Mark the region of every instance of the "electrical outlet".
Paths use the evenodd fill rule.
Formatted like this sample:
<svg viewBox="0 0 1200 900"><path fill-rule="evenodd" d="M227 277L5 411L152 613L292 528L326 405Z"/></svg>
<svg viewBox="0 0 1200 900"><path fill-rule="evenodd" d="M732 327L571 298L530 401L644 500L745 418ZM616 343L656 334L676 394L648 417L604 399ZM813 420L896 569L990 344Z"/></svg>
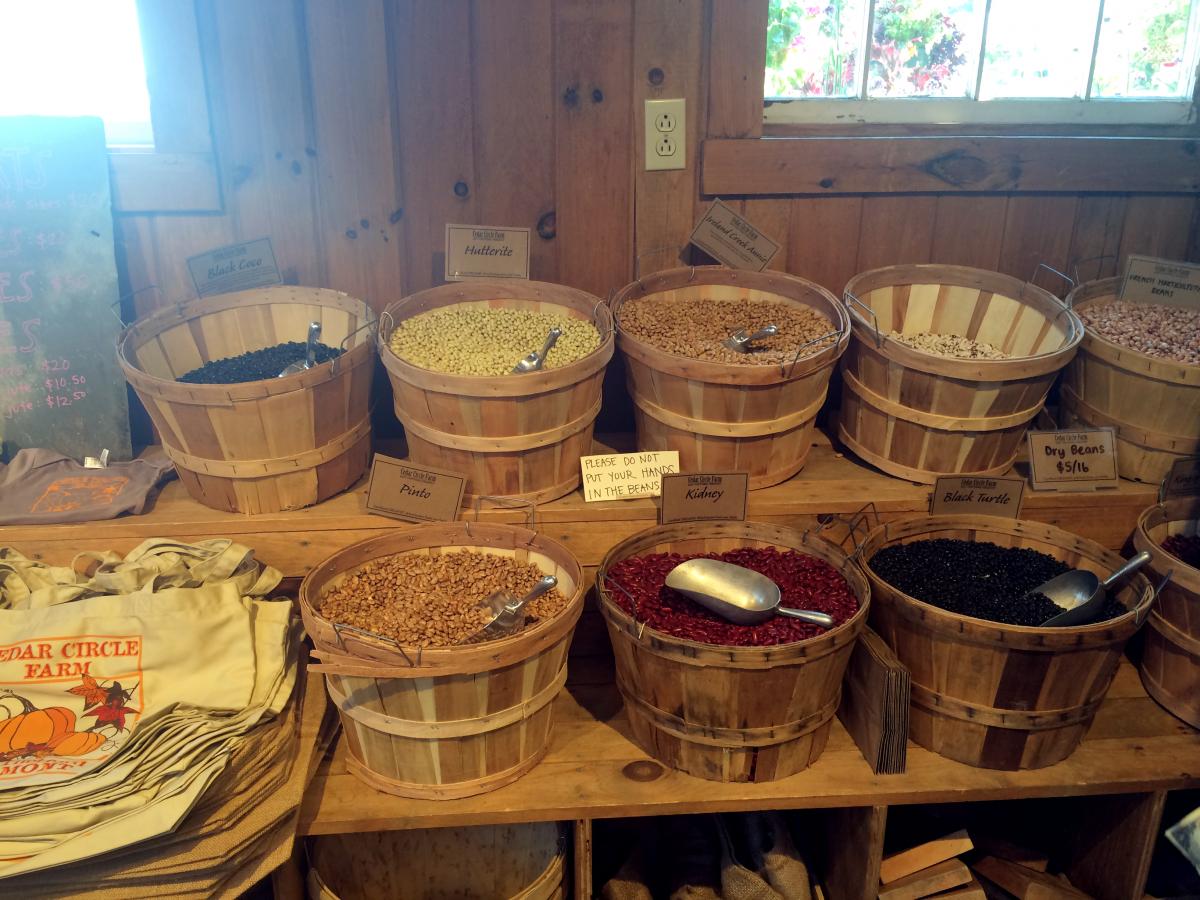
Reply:
<svg viewBox="0 0 1200 900"><path fill-rule="evenodd" d="M669 170L686 168L686 134L685 99L645 100L645 170Z"/></svg>

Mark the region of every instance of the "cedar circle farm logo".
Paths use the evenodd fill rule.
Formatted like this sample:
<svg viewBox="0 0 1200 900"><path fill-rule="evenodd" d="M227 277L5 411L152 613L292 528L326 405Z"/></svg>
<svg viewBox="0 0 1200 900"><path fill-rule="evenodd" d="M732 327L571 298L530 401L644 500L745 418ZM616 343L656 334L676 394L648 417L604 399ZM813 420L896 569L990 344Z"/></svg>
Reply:
<svg viewBox="0 0 1200 900"><path fill-rule="evenodd" d="M0 677L0 712L0 780L30 776L70 777L105 761L127 740L143 706L133 699L139 695L141 640L137 637L113 639L45 639L0 647L0 673L7 663L21 666L19 682ZM94 668L107 662L124 670L107 678L92 673ZM130 678L130 662L135 667Z"/></svg>

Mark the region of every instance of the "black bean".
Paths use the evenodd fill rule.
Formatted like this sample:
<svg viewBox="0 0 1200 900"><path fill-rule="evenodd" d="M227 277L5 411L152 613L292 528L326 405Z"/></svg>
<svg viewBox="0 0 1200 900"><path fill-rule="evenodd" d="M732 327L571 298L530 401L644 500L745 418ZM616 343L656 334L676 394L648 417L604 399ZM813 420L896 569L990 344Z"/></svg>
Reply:
<svg viewBox="0 0 1200 900"><path fill-rule="evenodd" d="M870 566L882 579L910 596L954 613L1011 625L1037 626L1062 610L1042 593L1029 593L1045 581L1070 569L1067 565L1049 555L1027 548L1002 547L993 543L946 539L931 539L885 547L871 558ZM1127 609L1111 595L1094 621L1104 621L1124 613Z"/></svg>
<svg viewBox="0 0 1200 900"><path fill-rule="evenodd" d="M177 378L181 382L200 384L228 384L248 382L277 377L286 366L305 359L306 345L302 342L287 342L249 352L237 356L214 360ZM340 349L317 343L314 348L317 365L329 361L342 354Z"/></svg>

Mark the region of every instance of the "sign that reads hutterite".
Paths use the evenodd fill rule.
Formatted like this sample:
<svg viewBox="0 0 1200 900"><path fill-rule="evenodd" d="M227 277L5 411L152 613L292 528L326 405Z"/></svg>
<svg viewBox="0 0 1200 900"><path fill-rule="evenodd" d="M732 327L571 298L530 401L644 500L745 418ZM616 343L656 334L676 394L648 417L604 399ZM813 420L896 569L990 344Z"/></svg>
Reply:
<svg viewBox="0 0 1200 900"><path fill-rule="evenodd" d="M530 228L476 226L448 224L446 228L445 280L452 281L480 278L508 278L529 279Z"/></svg>

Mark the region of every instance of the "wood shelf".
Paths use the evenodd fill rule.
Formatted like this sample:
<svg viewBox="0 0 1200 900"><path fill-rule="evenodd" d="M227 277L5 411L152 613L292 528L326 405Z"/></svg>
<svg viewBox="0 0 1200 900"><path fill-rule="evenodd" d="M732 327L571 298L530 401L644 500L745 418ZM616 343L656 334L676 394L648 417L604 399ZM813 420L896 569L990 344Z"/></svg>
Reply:
<svg viewBox="0 0 1200 900"><path fill-rule="evenodd" d="M906 774L875 776L840 722L835 722L825 754L809 769L781 781L759 784L713 783L661 767L634 744L615 688L609 684L571 684L555 703L555 731L545 759L515 784L474 798L440 801L406 799L371 791L346 771L344 741L323 765L307 795L301 814L300 832L314 834L495 823L604 818L760 809L802 809L1117 794L1200 787L1200 734L1165 712L1147 696L1132 665L1124 661L1083 745L1064 762L1044 769L1014 772L972 768L909 744Z"/></svg>
<svg viewBox="0 0 1200 900"><path fill-rule="evenodd" d="M167 484L145 514L105 522L4 527L1 542L56 563L67 563L81 548L102 546L124 553L151 535L191 540L225 536L254 548L259 558L280 569L288 577L301 576L323 558L349 544L392 530L415 526L369 513L365 506L365 482L326 502L304 510L250 516L209 509L190 499L178 481ZM806 466L798 475L783 484L750 493L747 518L801 527L813 527L819 514L852 514L870 500L884 521L927 512L931 487L893 478L834 450L826 436L819 433ZM578 491L537 508L538 530L570 547L585 566L597 566L611 545L656 523L657 501L650 499L586 503ZM1138 513L1156 501L1156 487L1123 480L1116 490L1088 493L1025 492L1022 516L1058 526L1118 549L1132 532ZM486 504L479 514L480 521L521 523L526 519L526 510ZM629 449L629 435L596 442L595 453ZM475 510L465 509L461 518L475 518Z"/></svg>

